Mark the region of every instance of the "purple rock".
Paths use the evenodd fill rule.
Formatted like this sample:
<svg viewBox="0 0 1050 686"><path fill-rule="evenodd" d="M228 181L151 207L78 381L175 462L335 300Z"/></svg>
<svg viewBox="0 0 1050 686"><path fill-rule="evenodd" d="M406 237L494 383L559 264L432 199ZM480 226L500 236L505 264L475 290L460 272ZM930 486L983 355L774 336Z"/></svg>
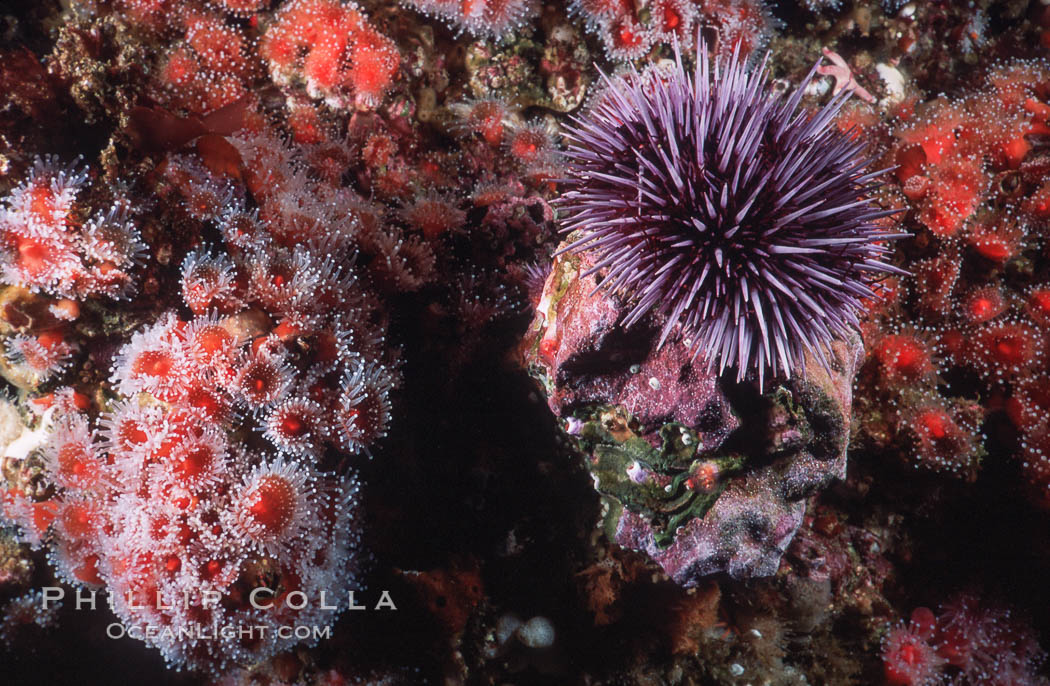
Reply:
<svg viewBox="0 0 1050 686"><path fill-rule="evenodd" d="M834 344L832 371L807 358L806 371L791 379L768 384L763 395L754 384L738 384L707 371L703 358L693 360L685 343L673 340L657 348L660 320L644 321L625 331L617 324L628 306L616 297L595 290L595 276L579 277L589 267L587 255L556 258L539 304L538 314L523 347L524 361L544 385L551 410L575 427L600 492L623 507L610 507L606 529L619 545L648 553L677 583L692 586L703 576L723 571L737 578L772 575L803 519L808 497L845 474L852 382L862 352L859 339ZM682 438L674 455L659 451L669 433ZM704 475L699 467L713 462L734 467ZM652 480L637 476L654 470Z"/></svg>

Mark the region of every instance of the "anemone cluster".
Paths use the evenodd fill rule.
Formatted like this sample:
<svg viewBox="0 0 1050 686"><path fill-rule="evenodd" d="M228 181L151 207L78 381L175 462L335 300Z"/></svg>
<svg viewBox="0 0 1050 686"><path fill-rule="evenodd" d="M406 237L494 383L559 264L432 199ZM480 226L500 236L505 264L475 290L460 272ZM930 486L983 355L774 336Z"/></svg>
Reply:
<svg viewBox="0 0 1050 686"><path fill-rule="evenodd" d="M534 213L522 217L524 185L490 172L479 183L447 173L459 162L416 156L415 129L368 116L337 124L342 108L375 109L401 63L397 53L351 4L294 0L275 13L255 41L242 9L177 5L165 14L131 2L146 35L164 34L147 91L176 112L138 106L126 117L128 138L157 156L148 173L102 184L103 169L41 156L0 201L2 373L26 399L24 416L14 419L26 435L5 453L0 515L33 548L45 548L57 579L86 591L103 591L128 634L158 649L170 666L220 674L235 665L253 664L312 638L276 630L293 626L330 626L347 604L348 592L362 588L358 484L353 462L369 459L391 424L401 351L387 340L393 297L432 285L443 244L459 239L468 220L463 197L471 191L476 234L504 231L511 222L535 239ZM455 127L472 155L546 188L558 161L548 127L518 122L508 105L493 101L501 114L480 136L475 122ZM449 270L445 306L463 330L474 331L516 303L491 274ZM287 107L275 113L252 95L258 59L270 66L270 78L287 94ZM11 604L6 614L17 624L25 615ZM270 589L257 607L251 591ZM178 30L161 31L163 19Z"/></svg>
<svg viewBox="0 0 1050 686"><path fill-rule="evenodd" d="M884 636L882 646L885 680L891 686L920 686L949 680L952 684L969 685L1045 684L1047 680L1038 673L1046 655L1036 641L1029 623L1006 609L966 593L950 598L935 613L927 607L916 607L907 623L901 622L889 629Z"/></svg>
<svg viewBox="0 0 1050 686"><path fill-rule="evenodd" d="M768 3L763 0L656 0L638 3L620 0L572 0L571 9L583 18L589 30L601 38L608 56L615 60L632 60L646 55L654 46L691 41L700 27L711 28L717 37L714 48L724 57L736 50L748 55L762 46L769 38L775 25Z"/></svg>
<svg viewBox="0 0 1050 686"><path fill-rule="evenodd" d="M1050 323L1050 272L1046 270L1047 228L1050 217L1050 184L1045 179L1046 159L1037 142L1050 131L1050 69L1043 61L1016 61L989 69L984 85L956 100L938 99L912 111L913 103L902 103L901 123L889 131L885 162L895 164L891 187L916 237L904 245L909 274L883 283L883 297L865 325L870 355L860 377L863 436L870 445L893 440L906 447L906 460L915 466L974 479L986 450L985 422L996 420L1001 454L1014 456L1032 493L1043 501L1050 478L1050 433L1047 422L1047 327Z"/></svg>
<svg viewBox="0 0 1050 686"><path fill-rule="evenodd" d="M117 298L125 296L133 287L131 274L141 261L145 247L129 214L126 198L115 196L108 207L94 211L82 197L88 193L88 172L78 164L64 166L52 158L38 158L26 179L9 194L0 210L0 258L3 268L0 278L3 282L66 298L80 298L95 295Z"/></svg>
<svg viewBox="0 0 1050 686"><path fill-rule="evenodd" d="M967 594L895 622L930 543L904 522L961 494L968 511L1022 481L1045 506L1050 480L1050 241L1050 73L1039 59L990 60L1050 47L1050 10L1035 2L937 3L733 0L400 0L413 9L347 0L77 0L17 4L0 49L0 377L0 645L5 677L34 662L32 639L74 610L47 605L29 585L62 584L111 606L39 644L83 656L72 643L114 621L176 668L217 683L409 683L495 680L773 682L796 677L831 683L880 680L893 684L1043 683L1044 654L1018 608L1046 594L1021 586L998 606ZM1042 520L986 507L979 519L935 528L935 551L994 530L1039 569L1047 543L1030 533ZM525 327L521 294L527 289L536 310L526 361L559 421L544 412L511 351ZM340 613L365 582L394 587L399 613ZM976 479L983 455L1001 456L977 485L892 470L886 455ZM1007 572L1018 566L991 560L947 572L949 581ZM339 622L323 649L304 649L319 636L276 631ZM604 532L578 461L580 454L607 506ZM774 83L753 55L770 40L776 48ZM595 85L594 46L620 71ZM834 65L801 77L823 44ZM566 216L572 245L549 262ZM851 407L851 382L862 344L868 354ZM71 659L60 676L83 680L84 661ZM844 479L832 498L809 497L835 479ZM987 68L984 88L959 83ZM640 74L623 63L657 62ZM954 95L919 103L941 87Z"/></svg>
<svg viewBox="0 0 1050 686"><path fill-rule="evenodd" d="M707 26L717 30L718 50L727 55L735 48L749 54L767 40L775 23L765 0L646 0L637 3L624 0L571 0L571 11L582 19L589 31L601 40L610 59L623 61L641 58L656 45L666 45L695 36L698 27ZM442 0L405 0L405 4L423 13L443 20L455 30L484 38L505 40L516 31L527 27L539 12L539 4L531 0L481 0L459 3Z"/></svg>
<svg viewBox="0 0 1050 686"><path fill-rule="evenodd" d="M538 7L534 0L478 0L463 2L444 0L406 0L406 4L428 15L441 19L460 31L466 30L473 35L494 38L502 38L511 32L524 26L538 14Z"/></svg>
<svg viewBox="0 0 1050 686"><path fill-rule="evenodd" d="M345 107L357 102L368 107L374 107L390 85L400 65L399 52L391 40L374 29L355 5L334 0L294 0L283 5L262 39L259 50L262 57L268 63L272 79L279 84L302 78L311 97L323 98L334 107Z"/></svg>
<svg viewBox="0 0 1050 686"><path fill-rule="evenodd" d="M333 469L328 454L365 454L385 433L390 417L390 392L397 382L395 353L384 343L385 313L369 281L353 264L361 250L382 252L371 273L407 288L418 286L434 256L418 250L414 261L405 239L392 232L367 233L359 199L309 175L297 152L269 133L245 133L230 144L252 169L238 180L210 172L197 156L169 155L163 170L169 193L189 216L212 223L219 243L191 249L180 265L178 284L186 316L170 309L136 332L111 356L107 393L89 398L70 386L58 386L40 401L40 436L28 448L41 464L40 491L15 488L3 495L2 512L34 547L46 542L58 577L70 584L107 591L115 613L175 666L209 670L262 659L302 639L277 634L278 627L296 624L329 625L357 582L356 480L351 472ZM62 375L80 350L81 303L131 296L140 278L143 248L134 222L118 198L108 212L92 215L80 198L89 172L42 158L3 201L3 228L9 248L0 259L19 312L30 313L18 333L7 336L9 378L32 390ZM311 600L257 608L248 597L261 580L280 600L292 592ZM234 632L213 641L198 627L263 626L249 641ZM211 592L224 601L208 603Z"/></svg>
<svg viewBox="0 0 1050 686"><path fill-rule="evenodd" d="M260 191L253 211L245 209L243 191L174 155L167 172L185 195L188 212L212 211L224 238L221 252L198 247L183 259L180 279L183 304L194 314L187 319L170 310L130 337L113 358L109 383L112 394L98 405L68 386L48 397L40 456L49 497L33 499L16 490L4 496L3 510L33 546L49 540L51 558L59 578L73 585L107 589L115 613L175 666L203 669L259 660L299 640L293 636L278 637L277 627L298 623L329 624L356 582L358 528L353 521L357 487L353 475L324 468L326 449L362 454L384 434L390 417L389 391L397 381L384 344L382 322L374 316L376 299L352 268L357 221L345 213L324 237L315 232L309 241L295 232L318 224L302 201L319 187L286 159L255 167L259 173L299 175L295 213L284 212ZM69 229L70 183L86 176L40 162L6 200L8 226L27 224L60 236ZM37 382L62 370L74 350L66 343L68 311L58 301L34 321L35 335L21 334L8 340L18 364L39 367ZM14 285L67 295L60 279L41 281L35 271L16 281L25 250L5 256L4 265ZM257 579L263 579L278 597L300 592L312 602L256 607L248 598ZM195 627L264 626L250 641L234 633L212 641ZM239 140L250 159L259 140ZM163 626L172 630L156 634L147 628ZM207 603L210 592L225 602Z"/></svg>
<svg viewBox="0 0 1050 686"><path fill-rule="evenodd" d="M356 4L334 0L294 0L281 4L264 30L257 23L261 3L209 3L208 9L190 0L161 5L130 0L117 3L124 15L142 30L155 32L159 38L177 37L169 43L157 67L157 81L152 88L154 98L197 113L210 113L248 96L259 77L268 72L274 82L286 86L302 86L308 94L338 108L374 107L389 89L400 66L400 55L393 41L375 28ZM256 21L247 26L244 17L254 17Z"/></svg>

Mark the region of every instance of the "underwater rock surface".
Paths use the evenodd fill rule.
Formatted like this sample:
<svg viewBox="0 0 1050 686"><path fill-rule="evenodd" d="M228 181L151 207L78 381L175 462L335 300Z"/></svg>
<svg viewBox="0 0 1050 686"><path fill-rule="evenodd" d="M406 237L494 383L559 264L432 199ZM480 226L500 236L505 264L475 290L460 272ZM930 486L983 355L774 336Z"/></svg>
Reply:
<svg viewBox="0 0 1050 686"><path fill-rule="evenodd" d="M592 265L588 256L561 255L555 260L523 348L524 363L544 387L551 410L565 421L567 433L575 436L605 506L604 526L610 538L623 547L646 552L677 583L692 587L704 576L723 571L736 578L773 575L803 518L808 497L845 475L853 378L863 353L859 340L835 342L830 371L809 357L804 372L791 379L772 383L760 393L753 385L733 383L708 370L702 358L693 358L688 345L657 346L661 323L649 320L627 330L617 325L625 308L619 298L595 291L599 275L583 276Z"/></svg>

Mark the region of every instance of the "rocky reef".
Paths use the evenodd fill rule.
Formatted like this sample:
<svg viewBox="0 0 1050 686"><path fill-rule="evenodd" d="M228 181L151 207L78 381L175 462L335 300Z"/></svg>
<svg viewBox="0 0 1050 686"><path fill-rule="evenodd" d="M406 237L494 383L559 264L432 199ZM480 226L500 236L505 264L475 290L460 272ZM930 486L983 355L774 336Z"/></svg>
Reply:
<svg viewBox="0 0 1050 686"><path fill-rule="evenodd" d="M588 257L557 257L541 298L536 321L523 342L525 362L548 391L550 410L565 421L566 431L575 437L603 501L608 537L625 548L644 551L677 583L690 587L711 574L724 572L733 577L770 576L777 571L781 557L802 521L808 497L835 480L845 478L852 381L862 353L858 338L836 344L830 372L811 358L804 373L766 390L720 378L682 346L657 347L660 327L646 320L627 333L619 325L625 309L617 297L596 292L595 275L584 276L594 264Z"/></svg>
<svg viewBox="0 0 1050 686"><path fill-rule="evenodd" d="M1047 684L1050 468L1050 7L1042 0L616 0L443 2L438 0L13 0L0 8L0 599L0 684L215 684Z"/></svg>

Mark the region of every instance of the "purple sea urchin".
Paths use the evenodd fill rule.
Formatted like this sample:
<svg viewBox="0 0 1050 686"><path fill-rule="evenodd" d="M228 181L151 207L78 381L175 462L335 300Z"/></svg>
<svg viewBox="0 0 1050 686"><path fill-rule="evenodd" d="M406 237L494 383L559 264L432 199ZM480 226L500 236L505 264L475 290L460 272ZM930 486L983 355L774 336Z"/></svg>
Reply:
<svg viewBox="0 0 1050 686"><path fill-rule="evenodd" d="M568 217L564 230L583 233L563 250L596 251L594 272L605 272L600 288L630 296L634 304L621 324L631 326L653 310L666 314L660 344L677 328L697 355L703 353L710 368L736 367L738 381L754 369L762 382L767 369L787 375L802 364L807 350L824 363L826 344L856 328L863 299L873 296L871 284L880 274L900 271L885 262L886 241L900 236L877 227L873 221L894 211L878 209L866 196L882 172L864 173L871 160L862 154L865 145L830 124L849 94L837 96L815 114L799 108L801 97L816 67L790 96L779 96L769 88L765 62L750 73L738 52L711 67L701 44L695 75L687 74L679 54L672 69L604 78L605 90L588 114L568 128L568 188L558 203Z"/></svg>

